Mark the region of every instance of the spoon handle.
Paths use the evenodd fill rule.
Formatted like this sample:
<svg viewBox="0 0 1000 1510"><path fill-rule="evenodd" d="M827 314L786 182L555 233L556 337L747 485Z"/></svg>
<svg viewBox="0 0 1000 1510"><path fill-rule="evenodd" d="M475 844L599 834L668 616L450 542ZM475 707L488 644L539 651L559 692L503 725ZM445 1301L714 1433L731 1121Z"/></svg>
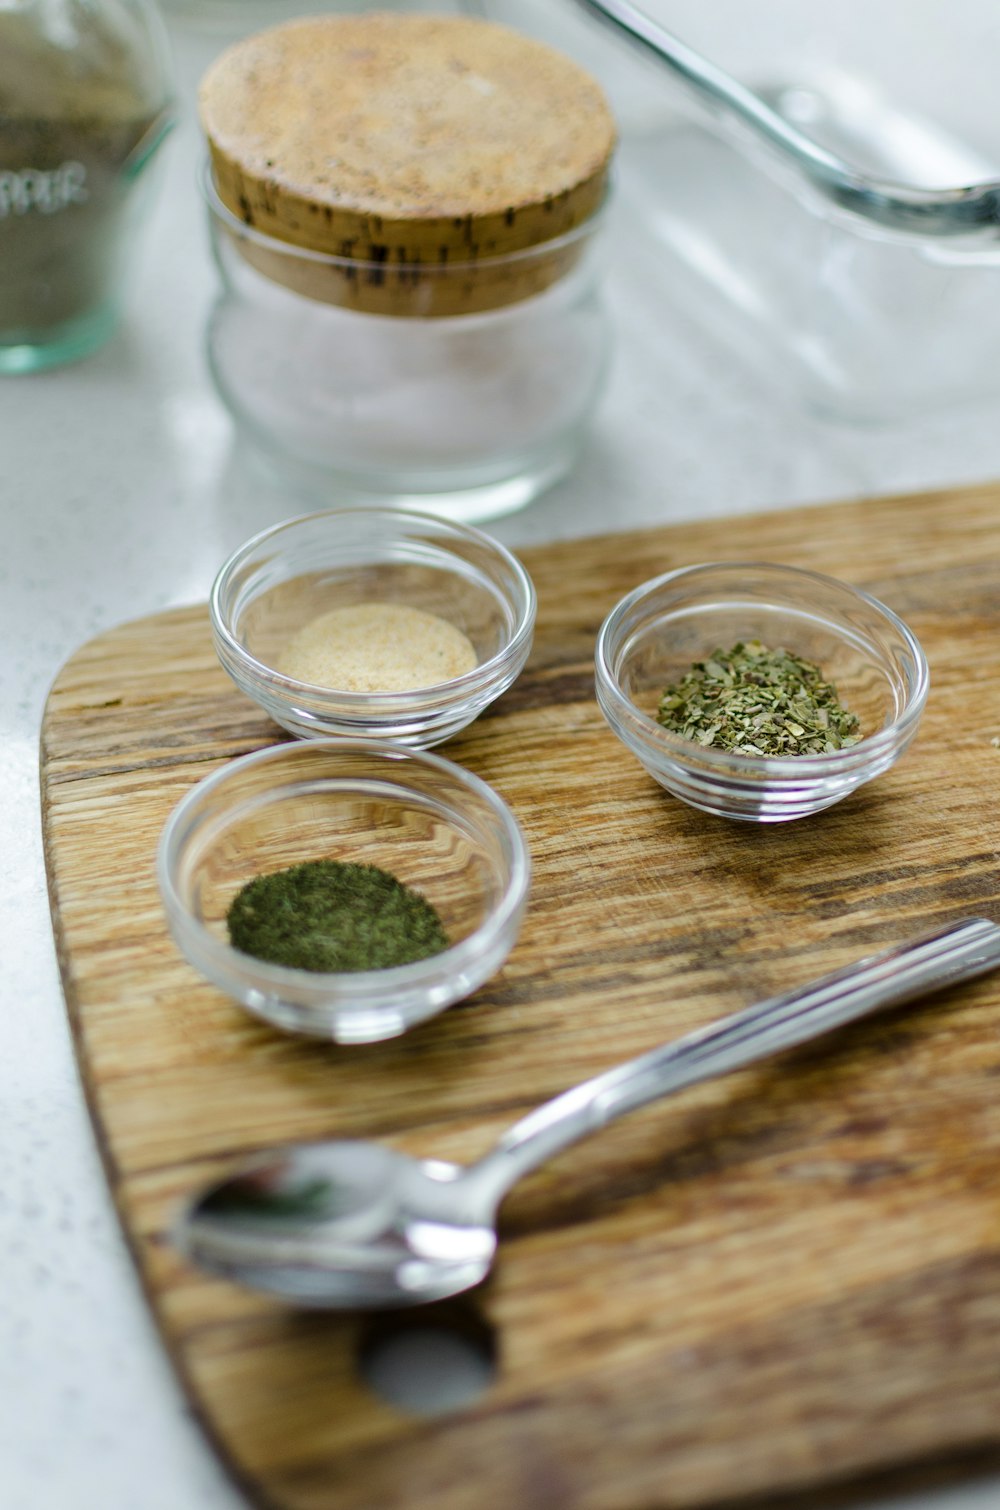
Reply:
<svg viewBox="0 0 1000 1510"><path fill-rule="evenodd" d="M503 1134L496 1147L468 1172L475 1185L498 1201L516 1181L556 1153L629 1112L700 1081L734 1071L878 1010L1000 968L1000 927L982 918L971 918L864 959L801 988L773 997L616 1067L538 1107Z"/></svg>

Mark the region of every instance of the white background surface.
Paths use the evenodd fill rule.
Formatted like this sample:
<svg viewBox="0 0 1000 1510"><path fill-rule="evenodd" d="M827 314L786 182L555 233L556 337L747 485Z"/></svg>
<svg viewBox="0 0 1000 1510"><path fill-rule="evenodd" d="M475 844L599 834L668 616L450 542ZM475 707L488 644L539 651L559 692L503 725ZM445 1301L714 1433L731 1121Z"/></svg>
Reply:
<svg viewBox="0 0 1000 1510"><path fill-rule="evenodd" d="M109 625L204 597L223 558L246 536L304 506L241 455L205 371L201 335L215 285L195 185L199 148L192 106L195 81L221 37L173 24L182 120L165 153L164 181L135 270L124 328L88 362L38 376L0 379L0 493L6 537L0 557L0 611L3 617L0 712L4 728L0 868L6 941L0 1037L0 1502L6 1510L218 1510L242 1505L191 1422L145 1309L108 1200L78 1082L51 941L38 819L37 738L46 691L60 664L84 641ZM885 428L858 429L813 419L702 335L694 310L672 306L650 263L634 264L618 248L608 282L619 347L611 382L577 473L531 509L493 527L512 546L626 526L1000 477L1000 425L990 402ZM989 144L1000 28L989 0L947 6L846 2L835 8L846 54L918 104L947 99L954 123ZM680 33L735 67L782 45L807 53L828 50L829 7L809 0L761 0L752 37L740 45L737 0L680 0L657 7ZM1000 1503L1000 1481L880 1503L926 1510L981 1510Z"/></svg>

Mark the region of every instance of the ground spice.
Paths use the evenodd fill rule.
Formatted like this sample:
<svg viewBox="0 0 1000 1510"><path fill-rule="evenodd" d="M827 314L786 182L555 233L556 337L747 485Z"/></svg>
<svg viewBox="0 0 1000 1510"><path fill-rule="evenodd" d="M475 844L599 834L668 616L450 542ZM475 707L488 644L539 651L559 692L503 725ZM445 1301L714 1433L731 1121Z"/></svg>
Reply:
<svg viewBox="0 0 1000 1510"><path fill-rule="evenodd" d="M236 894L226 915L230 941L235 949L269 962L317 972L350 972L393 967L437 954L450 945L439 915L426 899L385 870L371 865L322 860L306 862L255 877Z"/></svg>
<svg viewBox="0 0 1000 1510"><path fill-rule="evenodd" d="M478 656L467 636L454 625L434 614L401 604L369 602L345 606L322 613L304 625L286 646L277 669L297 680L332 689L353 692L392 692L416 690L445 682L475 668Z"/></svg>
<svg viewBox="0 0 1000 1510"><path fill-rule="evenodd" d="M859 742L859 718L841 705L834 685L825 679L819 666L782 649L772 651L757 640L736 643L730 650L716 649L708 659L694 663L680 681L665 688L656 717L665 728L699 744L750 756L790 756L831 753Z"/></svg>

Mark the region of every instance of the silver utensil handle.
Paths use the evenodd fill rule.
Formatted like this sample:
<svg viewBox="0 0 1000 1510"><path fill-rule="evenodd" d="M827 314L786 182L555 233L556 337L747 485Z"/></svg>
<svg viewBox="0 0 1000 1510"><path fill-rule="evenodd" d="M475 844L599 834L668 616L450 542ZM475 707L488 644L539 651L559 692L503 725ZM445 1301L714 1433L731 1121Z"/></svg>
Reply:
<svg viewBox="0 0 1000 1510"><path fill-rule="evenodd" d="M489 1154L469 1171L480 1188L492 1189L498 1201L518 1179L567 1146L600 1129L622 1115L700 1081L734 1071L878 1010L1000 968L1000 927L982 918L971 918L867 958L805 986L757 1004L612 1069L542 1105L508 1130Z"/></svg>

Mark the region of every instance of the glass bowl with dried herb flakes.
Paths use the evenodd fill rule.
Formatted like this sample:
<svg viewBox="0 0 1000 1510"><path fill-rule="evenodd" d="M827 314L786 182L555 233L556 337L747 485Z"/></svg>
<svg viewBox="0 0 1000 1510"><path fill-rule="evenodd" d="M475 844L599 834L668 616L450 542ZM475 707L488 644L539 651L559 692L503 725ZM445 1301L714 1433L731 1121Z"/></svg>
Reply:
<svg viewBox="0 0 1000 1510"><path fill-rule="evenodd" d="M170 930L182 954L206 979L276 1028L346 1044L390 1039L473 993L500 969L516 940L528 894L530 862L520 826L501 798L481 779L437 755L381 741L328 739L284 743L235 759L188 791L167 820L157 854L158 881Z"/></svg>
<svg viewBox="0 0 1000 1510"><path fill-rule="evenodd" d="M600 629L595 654L597 701L610 727L661 785L693 807L728 818L775 823L817 813L890 768L914 737L930 685L926 658L914 634L892 610L860 589L823 575L778 563L707 563L666 573L636 588L617 604Z"/></svg>

